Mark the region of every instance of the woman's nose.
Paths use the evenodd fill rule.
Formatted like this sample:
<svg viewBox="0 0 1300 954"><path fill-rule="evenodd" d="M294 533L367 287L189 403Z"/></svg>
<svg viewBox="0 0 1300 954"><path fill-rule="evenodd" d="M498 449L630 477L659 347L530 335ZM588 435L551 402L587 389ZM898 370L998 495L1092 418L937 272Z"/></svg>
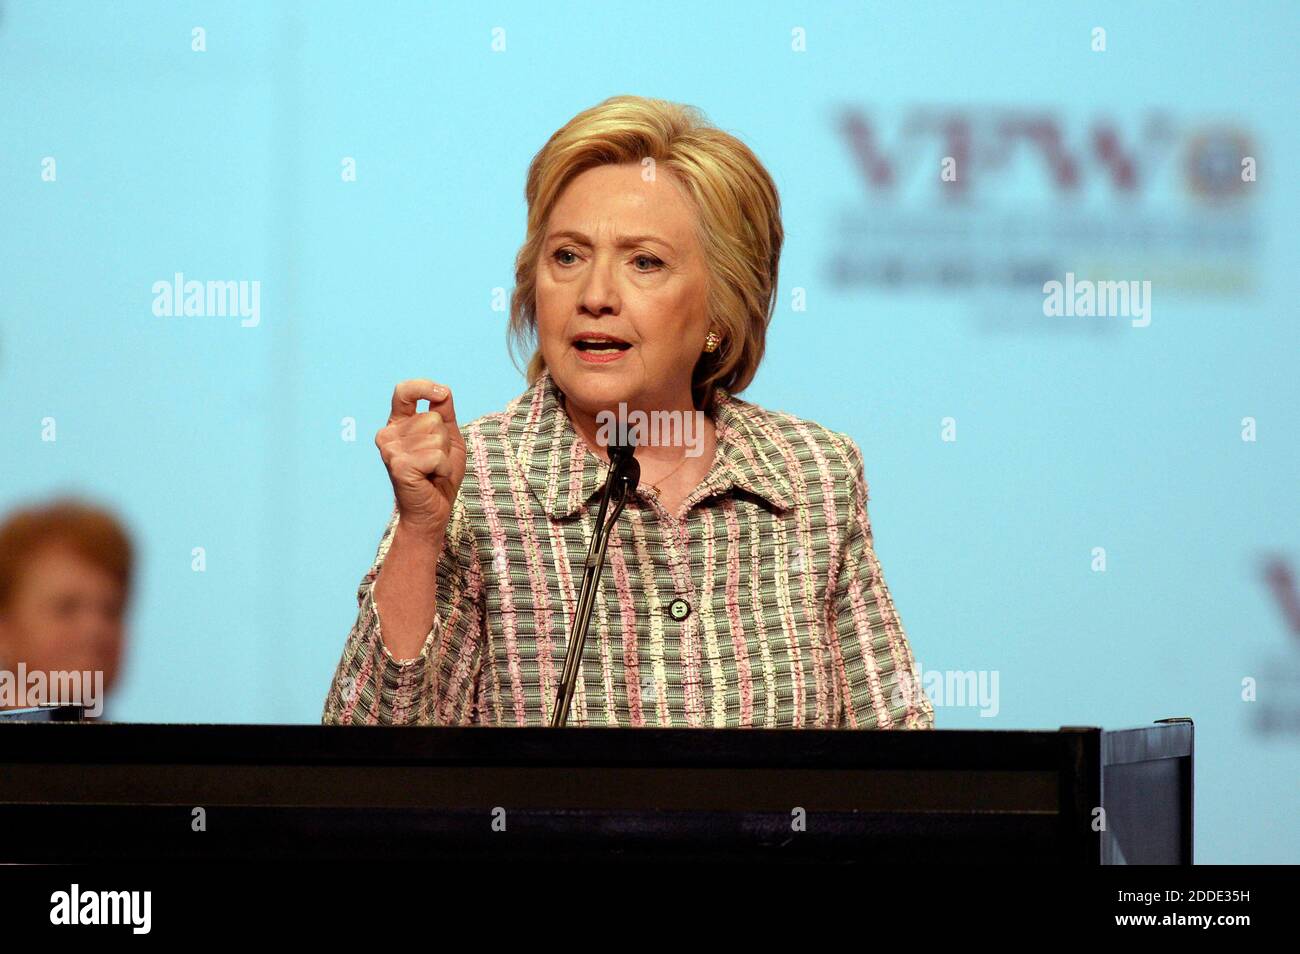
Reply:
<svg viewBox="0 0 1300 954"><path fill-rule="evenodd" d="M585 310L596 315L607 313L617 313L620 305L616 275L616 263L611 259L597 255L593 260L591 266L587 269L581 294L581 303Z"/></svg>

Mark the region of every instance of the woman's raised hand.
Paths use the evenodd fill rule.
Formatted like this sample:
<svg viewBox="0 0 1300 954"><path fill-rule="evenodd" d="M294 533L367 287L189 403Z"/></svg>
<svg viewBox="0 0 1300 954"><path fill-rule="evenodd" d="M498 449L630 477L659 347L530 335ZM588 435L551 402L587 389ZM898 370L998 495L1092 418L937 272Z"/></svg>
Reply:
<svg viewBox="0 0 1300 954"><path fill-rule="evenodd" d="M466 472L466 447L457 425L450 389L426 378L401 381L393 392L390 417L386 426L377 431L375 440L393 487L401 525L440 545L457 494ZM429 410L417 413L419 399L429 400Z"/></svg>

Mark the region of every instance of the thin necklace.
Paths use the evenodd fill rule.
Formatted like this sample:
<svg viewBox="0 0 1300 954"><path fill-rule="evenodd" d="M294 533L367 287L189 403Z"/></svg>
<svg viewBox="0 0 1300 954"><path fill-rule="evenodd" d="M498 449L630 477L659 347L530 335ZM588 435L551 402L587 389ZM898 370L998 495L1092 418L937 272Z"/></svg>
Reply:
<svg viewBox="0 0 1300 954"><path fill-rule="evenodd" d="M658 479L658 483L651 483L649 486L654 492L656 496L661 496L662 494L659 484L663 482L684 465L687 455L684 453L681 461L669 471Z"/></svg>

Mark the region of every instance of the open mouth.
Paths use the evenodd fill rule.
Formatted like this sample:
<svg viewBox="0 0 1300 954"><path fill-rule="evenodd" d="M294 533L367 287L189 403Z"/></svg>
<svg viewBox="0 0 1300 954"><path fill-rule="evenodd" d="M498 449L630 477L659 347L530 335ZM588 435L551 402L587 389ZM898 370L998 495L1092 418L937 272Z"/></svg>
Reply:
<svg viewBox="0 0 1300 954"><path fill-rule="evenodd" d="M631 347L630 343L615 339L600 339L587 338L574 340L574 345L578 350L595 354L611 354L627 350Z"/></svg>

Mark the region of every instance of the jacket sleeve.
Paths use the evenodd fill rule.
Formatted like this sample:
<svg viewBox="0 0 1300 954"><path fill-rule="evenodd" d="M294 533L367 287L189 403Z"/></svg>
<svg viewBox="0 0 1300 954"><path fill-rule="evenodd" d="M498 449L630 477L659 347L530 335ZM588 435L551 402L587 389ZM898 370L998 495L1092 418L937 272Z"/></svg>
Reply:
<svg viewBox="0 0 1300 954"><path fill-rule="evenodd" d="M868 490L861 451L848 435L839 435L848 470L847 481L845 535L839 546L839 566L830 603L830 627L838 639L844 703L841 727L864 729L926 729L934 727L934 706L924 690L908 639L897 614L875 550L867 508Z"/></svg>
<svg viewBox="0 0 1300 954"><path fill-rule="evenodd" d="M473 723L478 674L483 660L481 581L473 539L466 525L461 497L456 500L438 567L437 605L433 623L416 658L397 660L383 642L380 613L374 599L374 584L390 546L398 515L395 507L381 538L375 560L362 579L357 594L359 613L347 639L325 702L322 719L324 724L408 724L461 725Z"/></svg>

